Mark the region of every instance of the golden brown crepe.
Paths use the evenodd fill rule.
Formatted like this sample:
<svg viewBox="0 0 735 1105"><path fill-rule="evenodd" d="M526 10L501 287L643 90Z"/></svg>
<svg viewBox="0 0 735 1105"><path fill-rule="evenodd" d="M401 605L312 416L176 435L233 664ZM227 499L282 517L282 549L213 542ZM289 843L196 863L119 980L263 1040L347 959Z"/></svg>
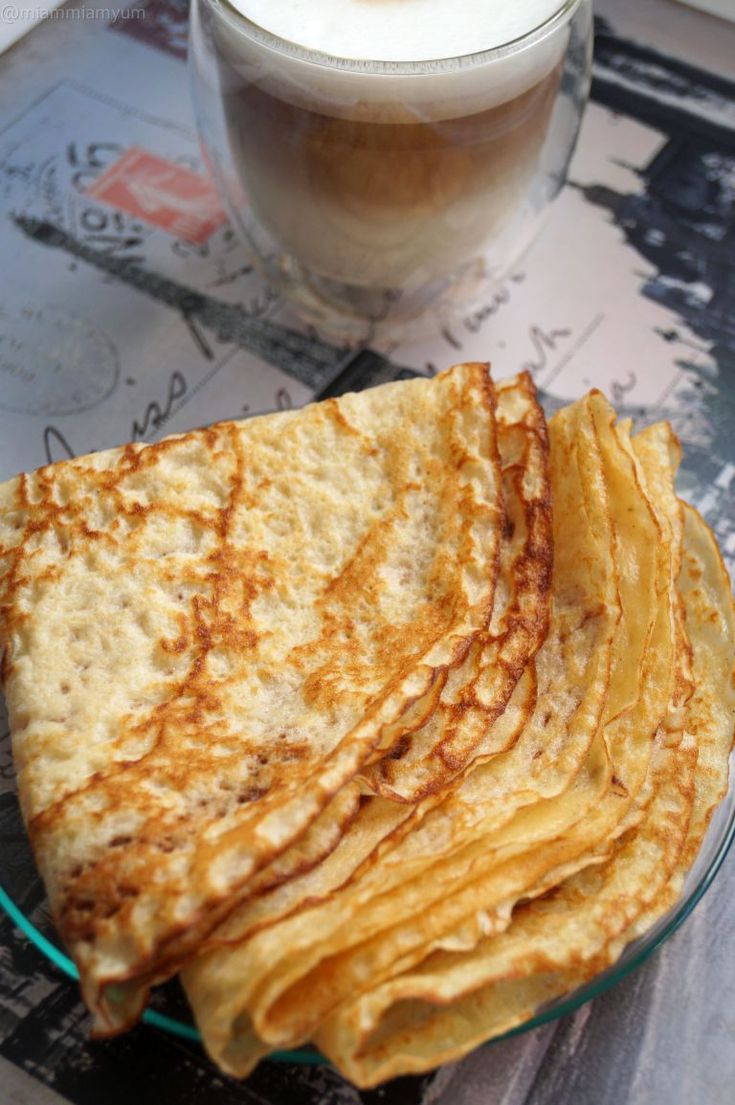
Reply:
<svg viewBox="0 0 735 1105"><path fill-rule="evenodd" d="M735 711L733 656L735 652L735 615L729 582L711 534L693 509L686 507L684 568L679 576L679 591L688 636L680 634L676 683L667 720L658 730L650 770L650 793L637 824L619 838L609 859L563 882L552 894L518 907L505 934L489 937L467 953L437 952L412 972L407 972L344 1005L320 1027L316 1038L320 1047L357 1085L368 1086L398 1073L417 1072L458 1057L482 1041L508 1030L532 1015L539 1006L573 988L614 961L628 942L643 933L676 900L684 874L696 856L711 816L727 787L727 760L732 746Z"/></svg>
<svg viewBox="0 0 735 1105"><path fill-rule="evenodd" d="M5 685L23 810L60 933L75 959L97 1031L118 1031L140 1014L150 982L169 975L236 899L258 869L293 843L378 747L388 748L423 720L445 678L491 619L503 516L492 385L485 366L470 363L428 380L413 380L240 424L226 423L147 446L130 446L41 469L0 488L0 631Z"/></svg>

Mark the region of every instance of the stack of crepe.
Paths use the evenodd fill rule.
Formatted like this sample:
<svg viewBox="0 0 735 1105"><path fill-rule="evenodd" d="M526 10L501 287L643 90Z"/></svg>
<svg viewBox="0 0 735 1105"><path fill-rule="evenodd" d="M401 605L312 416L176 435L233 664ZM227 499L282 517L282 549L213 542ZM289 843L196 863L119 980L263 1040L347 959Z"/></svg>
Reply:
<svg viewBox="0 0 735 1105"><path fill-rule="evenodd" d="M0 644L21 803L59 931L76 962L96 1034L117 1034L137 1021L152 986L179 973L208 1051L223 1070L242 1077L267 1053L312 1041L358 1086L433 1067L522 1022L543 1004L605 968L675 901L725 787L735 712L735 615L727 576L710 530L673 490L680 446L666 423L635 433L596 391L545 420L528 375L493 384L486 365L465 363L429 380L411 380L242 423L232 423L49 466L0 486Z"/></svg>

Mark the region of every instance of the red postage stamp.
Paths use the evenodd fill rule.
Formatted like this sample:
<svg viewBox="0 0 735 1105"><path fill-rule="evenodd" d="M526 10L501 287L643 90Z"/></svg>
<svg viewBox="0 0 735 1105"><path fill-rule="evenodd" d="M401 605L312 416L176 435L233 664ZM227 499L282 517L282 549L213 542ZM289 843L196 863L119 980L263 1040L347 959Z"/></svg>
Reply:
<svg viewBox="0 0 735 1105"><path fill-rule="evenodd" d="M89 196L143 220L196 245L202 245L226 219L214 186L206 177L138 147L132 147L98 177L86 191Z"/></svg>

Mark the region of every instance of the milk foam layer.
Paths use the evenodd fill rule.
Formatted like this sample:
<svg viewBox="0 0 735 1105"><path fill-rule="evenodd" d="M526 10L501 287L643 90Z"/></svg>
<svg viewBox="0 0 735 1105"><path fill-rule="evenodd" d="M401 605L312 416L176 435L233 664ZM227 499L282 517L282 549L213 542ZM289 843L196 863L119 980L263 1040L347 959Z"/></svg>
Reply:
<svg viewBox="0 0 735 1105"><path fill-rule="evenodd" d="M506 49L476 56L491 41L496 43L522 30L533 31L560 7L559 0L230 0L208 0L215 51L228 62L230 72L247 83L255 83L289 102L324 113L366 119L375 104L381 113L385 104L398 103L421 119L435 121L475 113L513 99L542 80L560 60L567 46L569 21L576 6L567 5L564 18L547 23L543 30ZM317 15L334 14L333 27L342 27L340 44L332 34L332 49L347 47L347 32L354 50L361 45L366 55L374 53L377 43L376 12L381 13L381 57L350 59L339 53L328 56L344 59L337 63L316 64L303 49L316 33ZM424 51L431 43L440 56L424 61L406 58L409 47L392 27L391 16L395 15L414 36L408 40L415 54L419 52L419 26L427 24L422 32ZM454 50L458 49L460 31L467 47L471 39L475 57L449 53L450 34ZM299 26L298 40L263 36L263 31L289 30L294 37ZM372 46L367 31L362 40L355 27L369 23L372 27ZM242 19L234 4L249 16L249 23ZM495 24L488 16L495 12Z"/></svg>
<svg viewBox="0 0 735 1105"><path fill-rule="evenodd" d="M392 61L420 61L465 55L506 45L536 29L563 7L561 0L230 0L233 7L264 30L306 48L349 59Z"/></svg>

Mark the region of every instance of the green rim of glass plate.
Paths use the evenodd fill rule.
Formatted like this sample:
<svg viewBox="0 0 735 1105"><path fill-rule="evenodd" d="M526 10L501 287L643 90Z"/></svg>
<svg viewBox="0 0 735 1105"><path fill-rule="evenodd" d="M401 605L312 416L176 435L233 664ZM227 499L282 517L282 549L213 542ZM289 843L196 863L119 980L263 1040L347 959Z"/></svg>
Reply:
<svg viewBox="0 0 735 1105"><path fill-rule="evenodd" d="M26 937L66 976L78 981L79 973L73 961L58 948L30 921L0 884L0 906ZM146 1009L142 1017L144 1023L164 1030L181 1038L201 1042L200 1032L193 1025L189 1025L151 1009ZM291 1050L289 1051L275 1051L268 1056L277 1061L295 1062L311 1065L323 1065L326 1059L314 1050Z"/></svg>
<svg viewBox="0 0 735 1105"><path fill-rule="evenodd" d="M707 869L691 892L680 900L670 917L647 943L645 934L642 938L644 945L627 959L623 958L606 971L576 990L565 999L559 999L527 1021L488 1043L492 1044L534 1029L568 1014L607 991L636 969L683 924L712 884L735 838L735 804L733 804L716 851ZM0 906L26 937L65 975L78 981L79 976L77 968L69 958L37 929L0 884ZM142 1022L184 1039L201 1042L201 1036L197 1028L148 1008L142 1016ZM312 1065L324 1065L329 1061L317 1051L309 1049L274 1051L267 1056L271 1060Z"/></svg>

